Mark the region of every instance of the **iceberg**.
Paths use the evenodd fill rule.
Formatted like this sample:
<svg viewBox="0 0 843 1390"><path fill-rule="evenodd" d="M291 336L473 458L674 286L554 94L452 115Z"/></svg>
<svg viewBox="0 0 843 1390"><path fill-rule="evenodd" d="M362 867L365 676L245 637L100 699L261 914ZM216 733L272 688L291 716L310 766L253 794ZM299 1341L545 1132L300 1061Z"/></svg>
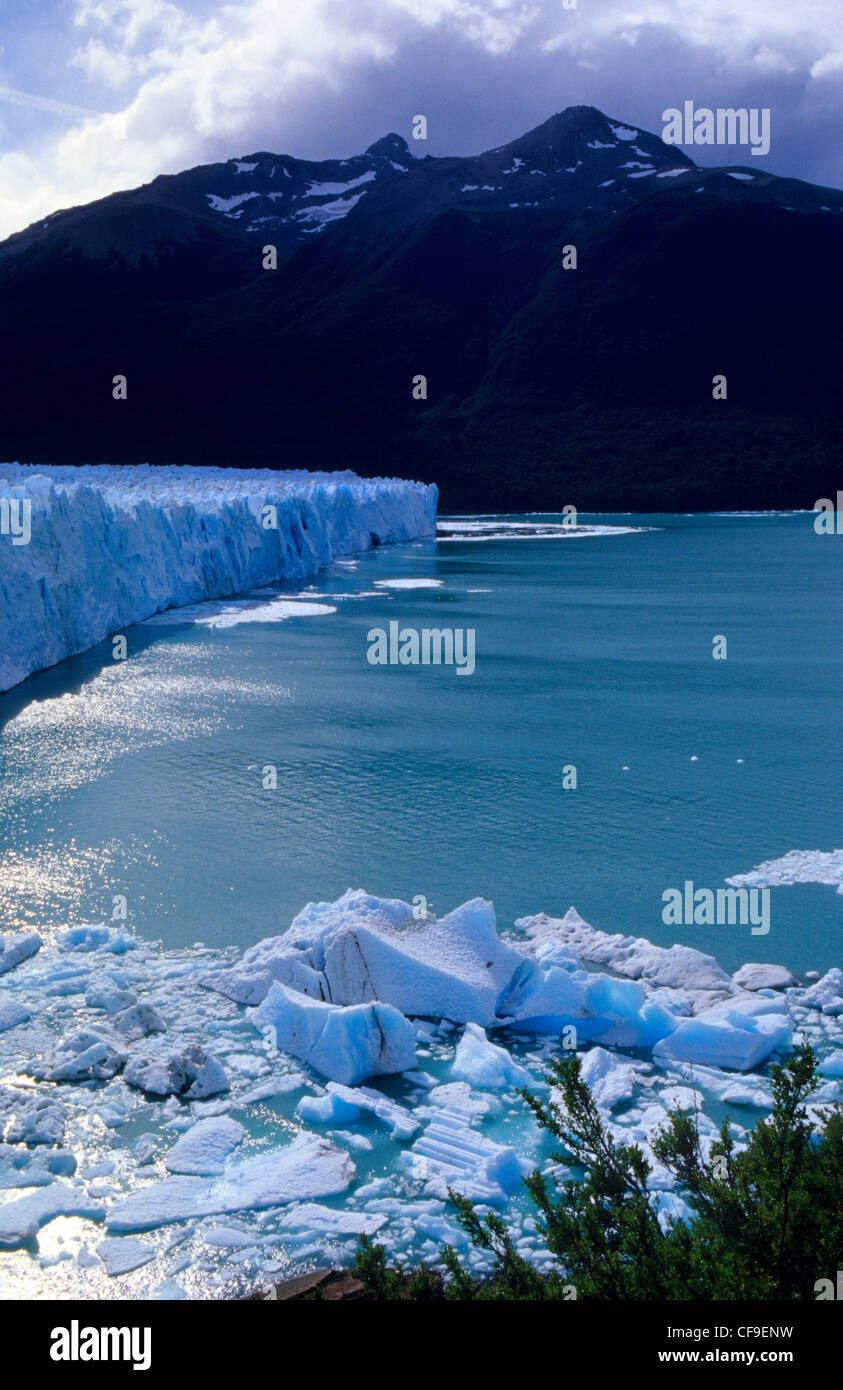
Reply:
<svg viewBox="0 0 843 1390"><path fill-rule="evenodd" d="M438 920L418 921L408 903L375 897L350 889L335 903L308 904L283 935L268 939L247 951L238 966L207 976L204 983L238 1002L262 1001L273 982L295 994L338 1005L351 1005L381 1000L407 1016L445 1018L455 1023L477 1022L486 1028L498 1021L497 1001L524 957L499 937L492 905L478 897Z"/></svg>
<svg viewBox="0 0 843 1390"><path fill-rule="evenodd" d="M843 1014L843 971L836 967L832 967L818 982L808 989L802 997L801 1003L805 1006L820 1009L823 1014L834 1016Z"/></svg>
<svg viewBox="0 0 843 1390"><path fill-rule="evenodd" d="M518 1155L513 1147L499 1144L473 1131L467 1123L463 1113L444 1108L435 1112L422 1134L402 1157L410 1167L414 1177L424 1182L427 1189L445 1198L450 1188L473 1200L501 1205L508 1196L520 1188L522 1180L530 1172L533 1165Z"/></svg>
<svg viewBox="0 0 843 1390"><path fill-rule="evenodd" d="M227 1167L221 1176L212 1181L201 1177L172 1177L153 1182L115 1203L107 1214L106 1223L109 1230L119 1233L134 1232L200 1216L224 1214L270 1207L306 1198L332 1195L347 1189L357 1172L347 1152L320 1138L302 1133L283 1149L276 1149Z"/></svg>
<svg viewBox="0 0 843 1390"><path fill-rule="evenodd" d="M33 1237L41 1227L59 1216L77 1216L96 1221L102 1220L105 1214L103 1203L91 1199L82 1187L57 1182L48 1187L40 1188L33 1193L7 1203L0 1207L0 1249L11 1249L22 1244Z"/></svg>
<svg viewBox="0 0 843 1390"><path fill-rule="evenodd" d="M588 925L573 908L560 920L541 914L518 921L526 937L510 942L500 937L491 903L475 898L440 919L417 920L409 904L349 889L336 903L310 903L283 933L250 947L239 963L205 976L202 983L238 1002L261 1000L250 1016L259 1031L271 1026L276 1047L308 1062L331 1080L353 1085L370 1075L412 1068L409 1050L385 1062L377 1053L387 1040L363 1040L361 1007L391 1008L404 1025L408 1050L410 1019L435 1018L466 1027L454 1061L453 1076L492 1088L525 1081L520 1068L484 1036L487 1028L514 1028L523 1033L558 1035L573 1026L577 1042L617 1048L652 1050L675 1034L679 1039L674 1056L666 1045L662 1055L680 1062L709 1056L702 1039L711 1035L713 1064L744 1070L776 1047L791 1025L785 1002L767 999L731 978L711 956L686 946L659 947L642 938L607 934ZM832 973L819 986L827 1012L837 1009L837 977ZM745 977L753 982L780 977L759 966ZM755 1018L776 1013L778 1029ZM585 969L585 961L609 968L598 971ZM691 1027L694 1018L704 1018L699 1029Z"/></svg>
<svg viewBox="0 0 843 1390"><path fill-rule="evenodd" d="M168 1057L146 1058L133 1058L126 1067L124 1077L128 1084L151 1095L162 1096L176 1095L189 1099L199 1099L229 1090L228 1078L220 1062L197 1044L190 1044L180 1052Z"/></svg>
<svg viewBox="0 0 843 1390"><path fill-rule="evenodd" d="M654 1060L662 1064L679 1061L743 1071L750 1070L778 1047L790 1040L793 1026L786 1004L778 999L751 998L728 1005L711 1008L681 1022L675 1032L658 1043L653 1050Z"/></svg>
<svg viewBox="0 0 843 1390"><path fill-rule="evenodd" d="M17 1026L31 1017L30 1009L14 1000L0 998L0 1033Z"/></svg>
<svg viewBox="0 0 843 1390"><path fill-rule="evenodd" d="M651 1070L649 1064L635 1063L609 1052L601 1047L593 1047L586 1054L581 1064L581 1078L590 1088L596 1104L601 1108L610 1109L633 1097L636 1086L644 1081L646 1073ZM553 1098L558 1099L555 1092Z"/></svg>
<svg viewBox="0 0 843 1390"><path fill-rule="evenodd" d="M59 1145L63 1142L67 1117L66 1107L48 1095L44 1095L36 1091L0 1086L0 1140L5 1143L35 1145Z"/></svg>
<svg viewBox="0 0 843 1390"><path fill-rule="evenodd" d="M329 1082L327 1089L330 1095L359 1110L368 1111L389 1128L393 1137L398 1140L407 1140L418 1130L420 1122L404 1107L381 1093L367 1087L351 1088L335 1082Z"/></svg>
<svg viewBox="0 0 843 1390"><path fill-rule="evenodd" d="M240 1123L226 1116L199 1120L177 1140L164 1159L165 1166L172 1173L190 1175L215 1175L223 1172L228 1155L245 1139L246 1131Z"/></svg>
<svg viewBox="0 0 843 1390"><path fill-rule="evenodd" d="M22 962L37 953L43 943L38 933L30 932L29 933L7 934L0 938L0 975L10 971Z"/></svg>
<svg viewBox="0 0 843 1390"><path fill-rule="evenodd" d="M415 1034L411 1024L396 1008L377 1002L345 1007L310 998L275 982L261 1005L251 1012L251 1023L278 1049L306 1061L325 1077L352 1086L373 1075L394 1073L413 1068L416 1063Z"/></svg>
<svg viewBox="0 0 843 1390"><path fill-rule="evenodd" d="M604 974L588 973L567 946L548 935L539 939L534 958L524 959L498 1004L499 1013L508 1017L519 1029L541 1033L561 1033L567 1026L574 1025L578 1039L603 1042L624 1047L649 1047L676 1027L676 1015L656 999L648 998L644 985L636 981L620 980Z"/></svg>
<svg viewBox="0 0 843 1390"><path fill-rule="evenodd" d="M683 990L697 1003L711 1004L738 991L738 987L713 957L691 947L674 945L668 949L655 945L644 938L603 932L588 925L572 906L563 919L555 919L543 914L519 919L516 923L538 947L547 939L561 942L575 952L580 960L602 965L623 976L654 986Z"/></svg>
<svg viewBox="0 0 843 1390"><path fill-rule="evenodd" d="M229 597L284 578L309 576L333 560L381 544L402 542L435 535L437 488L399 479L362 479L350 472L322 473L178 466L30 466L0 463L0 498L27 518L27 536L0 535L0 690L9 689L34 672L96 645L110 634L169 609Z"/></svg>
<svg viewBox="0 0 843 1390"><path fill-rule="evenodd" d="M52 1057L46 1063L38 1062L32 1063L30 1069L33 1076L53 1082L72 1082L88 1080L104 1080L112 1077L126 1064L127 1054L121 1047L118 1040L105 1029L97 1028L82 1028L62 1039Z"/></svg>
<svg viewBox="0 0 843 1390"><path fill-rule="evenodd" d="M483 1028L476 1024L468 1023L457 1046L451 1070L454 1076L480 1089L497 1089L528 1086L533 1083L533 1078L527 1069L515 1061L506 1049L490 1042Z"/></svg>
<svg viewBox="0 0 843 1390"><path fill-rule="evenodd" d="M349 921L332 939L325 952L325 975L332 1000L348 1003L363 998L388 1000L395 1008L412 1017L443 1017L455 1023L477 1022L487 1027L496 1021L498 996L521 961L518 953L499 938L492 905L479 898L466 903L438 921L413 924L402 931Z"/></svg>

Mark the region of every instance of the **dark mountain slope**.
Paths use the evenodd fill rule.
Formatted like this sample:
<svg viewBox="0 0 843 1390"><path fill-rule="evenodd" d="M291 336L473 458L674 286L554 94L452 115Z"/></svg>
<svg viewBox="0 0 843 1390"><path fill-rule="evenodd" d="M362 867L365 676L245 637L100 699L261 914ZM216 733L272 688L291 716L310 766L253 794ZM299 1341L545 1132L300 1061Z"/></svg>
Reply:
<svg viewBox="0 0 843 1390"><path fill-rule="evenodd" d="M700 170L679 150L589 108L572 108L508 145L472 158L413 160L400 137L390 136L354 159L317 165L266 154L187 172L48 220L0 245L0 303L11 347L0 384L0 454L42 461L172 461L354 468L436 479L446 507L556 507L570 501L581 508L810 505L839 482L843 207L842 194L747 169ZM129 378L128 401L112 401L110 380L118 371ZM278 245L278 269L260 269L265 242ZM410 384L419 373L428 379L428 400L413 400ZM712 376L727 376L728 400L712 401ZM577 270L562 267L564 245L577 245Z"/></svg>

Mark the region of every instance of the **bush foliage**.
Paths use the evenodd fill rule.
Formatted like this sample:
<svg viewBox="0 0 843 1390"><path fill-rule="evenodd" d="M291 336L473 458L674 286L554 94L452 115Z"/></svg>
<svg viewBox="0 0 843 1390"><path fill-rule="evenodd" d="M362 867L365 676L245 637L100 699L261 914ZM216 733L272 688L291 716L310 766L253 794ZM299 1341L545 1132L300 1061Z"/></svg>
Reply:
<svg viewBox="0 0 843 1390"><path fill-rule="evenodd" d="M475 1247L492 1255L493 1272L479 1281L465 1268L453 1246L442 1249L445 1277L421 1265L413 1274L388 1267L384 1248L362 1237L354 1270L370 1297L382 1300L468 1299L537 1300L783 1300L815 1298L815 1282L834 1277L843 1256L843 1113L839 1105L809 1114L805 1105L819 1084L818 1062L809 1044L801 1042L785 1062L772 1068L773 1112L757 1123L743 1148L737 1145L727 1117L714 1143L702 1143L698 1112L673 1110L652 1144L655 1157L673 1174L692 1213L690 1219L659 1221L648 1185L651 1166L638 1145L619 1142L608 1129L584 1080L577 1056L554 1060L547 1078L551 1088L549 1101L521 1091L539 1125L558 1143L554 1161L584 1170L580 1181L534 1172L524 1180L536 1211L539 1240L559 1268L543 1274L517 1253L503 1219L495 1213L479 1214L469 1200L451 1191L458 1221Z"/></svg>

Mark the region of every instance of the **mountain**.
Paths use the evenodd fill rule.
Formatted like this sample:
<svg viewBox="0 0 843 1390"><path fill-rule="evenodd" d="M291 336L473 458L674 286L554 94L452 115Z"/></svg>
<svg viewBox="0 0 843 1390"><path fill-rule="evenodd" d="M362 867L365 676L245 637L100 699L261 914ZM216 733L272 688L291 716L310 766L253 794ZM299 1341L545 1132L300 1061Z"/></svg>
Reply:
<svg viewBox="0 0 843 1390"><path fill-rule="evenodd" d="M841 349L843 193L742 166L702 169L674 145L587 107L572 107L505 146L468 158L417 158L395 133L350 159L313 162L261 152L172 176L51 217L0 243L0 302L9 350L0 381L0 456L43 462L179 462L352 469L437 480L445 508L591 509L809 506L839 486ZM116 373L128 377L127 400L111 398ZM727 376L727 400L712 399L712 380ZM427 377L427 399L413 399L412 383ZM262 268L267 245L276 247L277 269ZM565 266L565 246L576 246L576 269Z"/></svg>

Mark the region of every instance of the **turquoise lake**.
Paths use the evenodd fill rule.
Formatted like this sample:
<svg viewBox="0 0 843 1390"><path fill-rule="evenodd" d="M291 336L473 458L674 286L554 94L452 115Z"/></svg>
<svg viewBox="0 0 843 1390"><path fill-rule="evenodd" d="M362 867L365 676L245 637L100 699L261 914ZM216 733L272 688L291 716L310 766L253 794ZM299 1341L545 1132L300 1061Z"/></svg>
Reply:
<svg viewBox="0 0 843 1390"><path fill-rule="evenodd" d="M47 935L70 924L110 920L122 895L131 929L166 946L248 944L282 929L309 899L336 899L349 885L406 900L422 895L438 916L474 895L492 899L502 929L539 910L560 916L572 903L596 927L709 950L730 970L747 960L778 961L798 971L843 964L843 895L816 882L772 888L772 930L763 938L738 925L672 929L662 922L662 893L687 881L709 889L793 850L830 852L843 844L839 787L843 633L839 612L842 541L814 534L812 514L579 518L581 522L649 529L551 539L519 538L507 526L477 531L500 539L455 539L376 550L336 564L304 584L279 584L259 597L314 603L320 611L275 620L211 626L199 609L128 629L128 660L114 661L110 641L0 696L0 927L34 926ZM392 621L411 627L474 629L477 669L463 678L453 667L371 666L367 633ZM712 659L716 636L727 638L727 660ZM577 789L565 789L564 767L576 767ZM277 787L264 787L268 767L277 769Z"/></svg>

